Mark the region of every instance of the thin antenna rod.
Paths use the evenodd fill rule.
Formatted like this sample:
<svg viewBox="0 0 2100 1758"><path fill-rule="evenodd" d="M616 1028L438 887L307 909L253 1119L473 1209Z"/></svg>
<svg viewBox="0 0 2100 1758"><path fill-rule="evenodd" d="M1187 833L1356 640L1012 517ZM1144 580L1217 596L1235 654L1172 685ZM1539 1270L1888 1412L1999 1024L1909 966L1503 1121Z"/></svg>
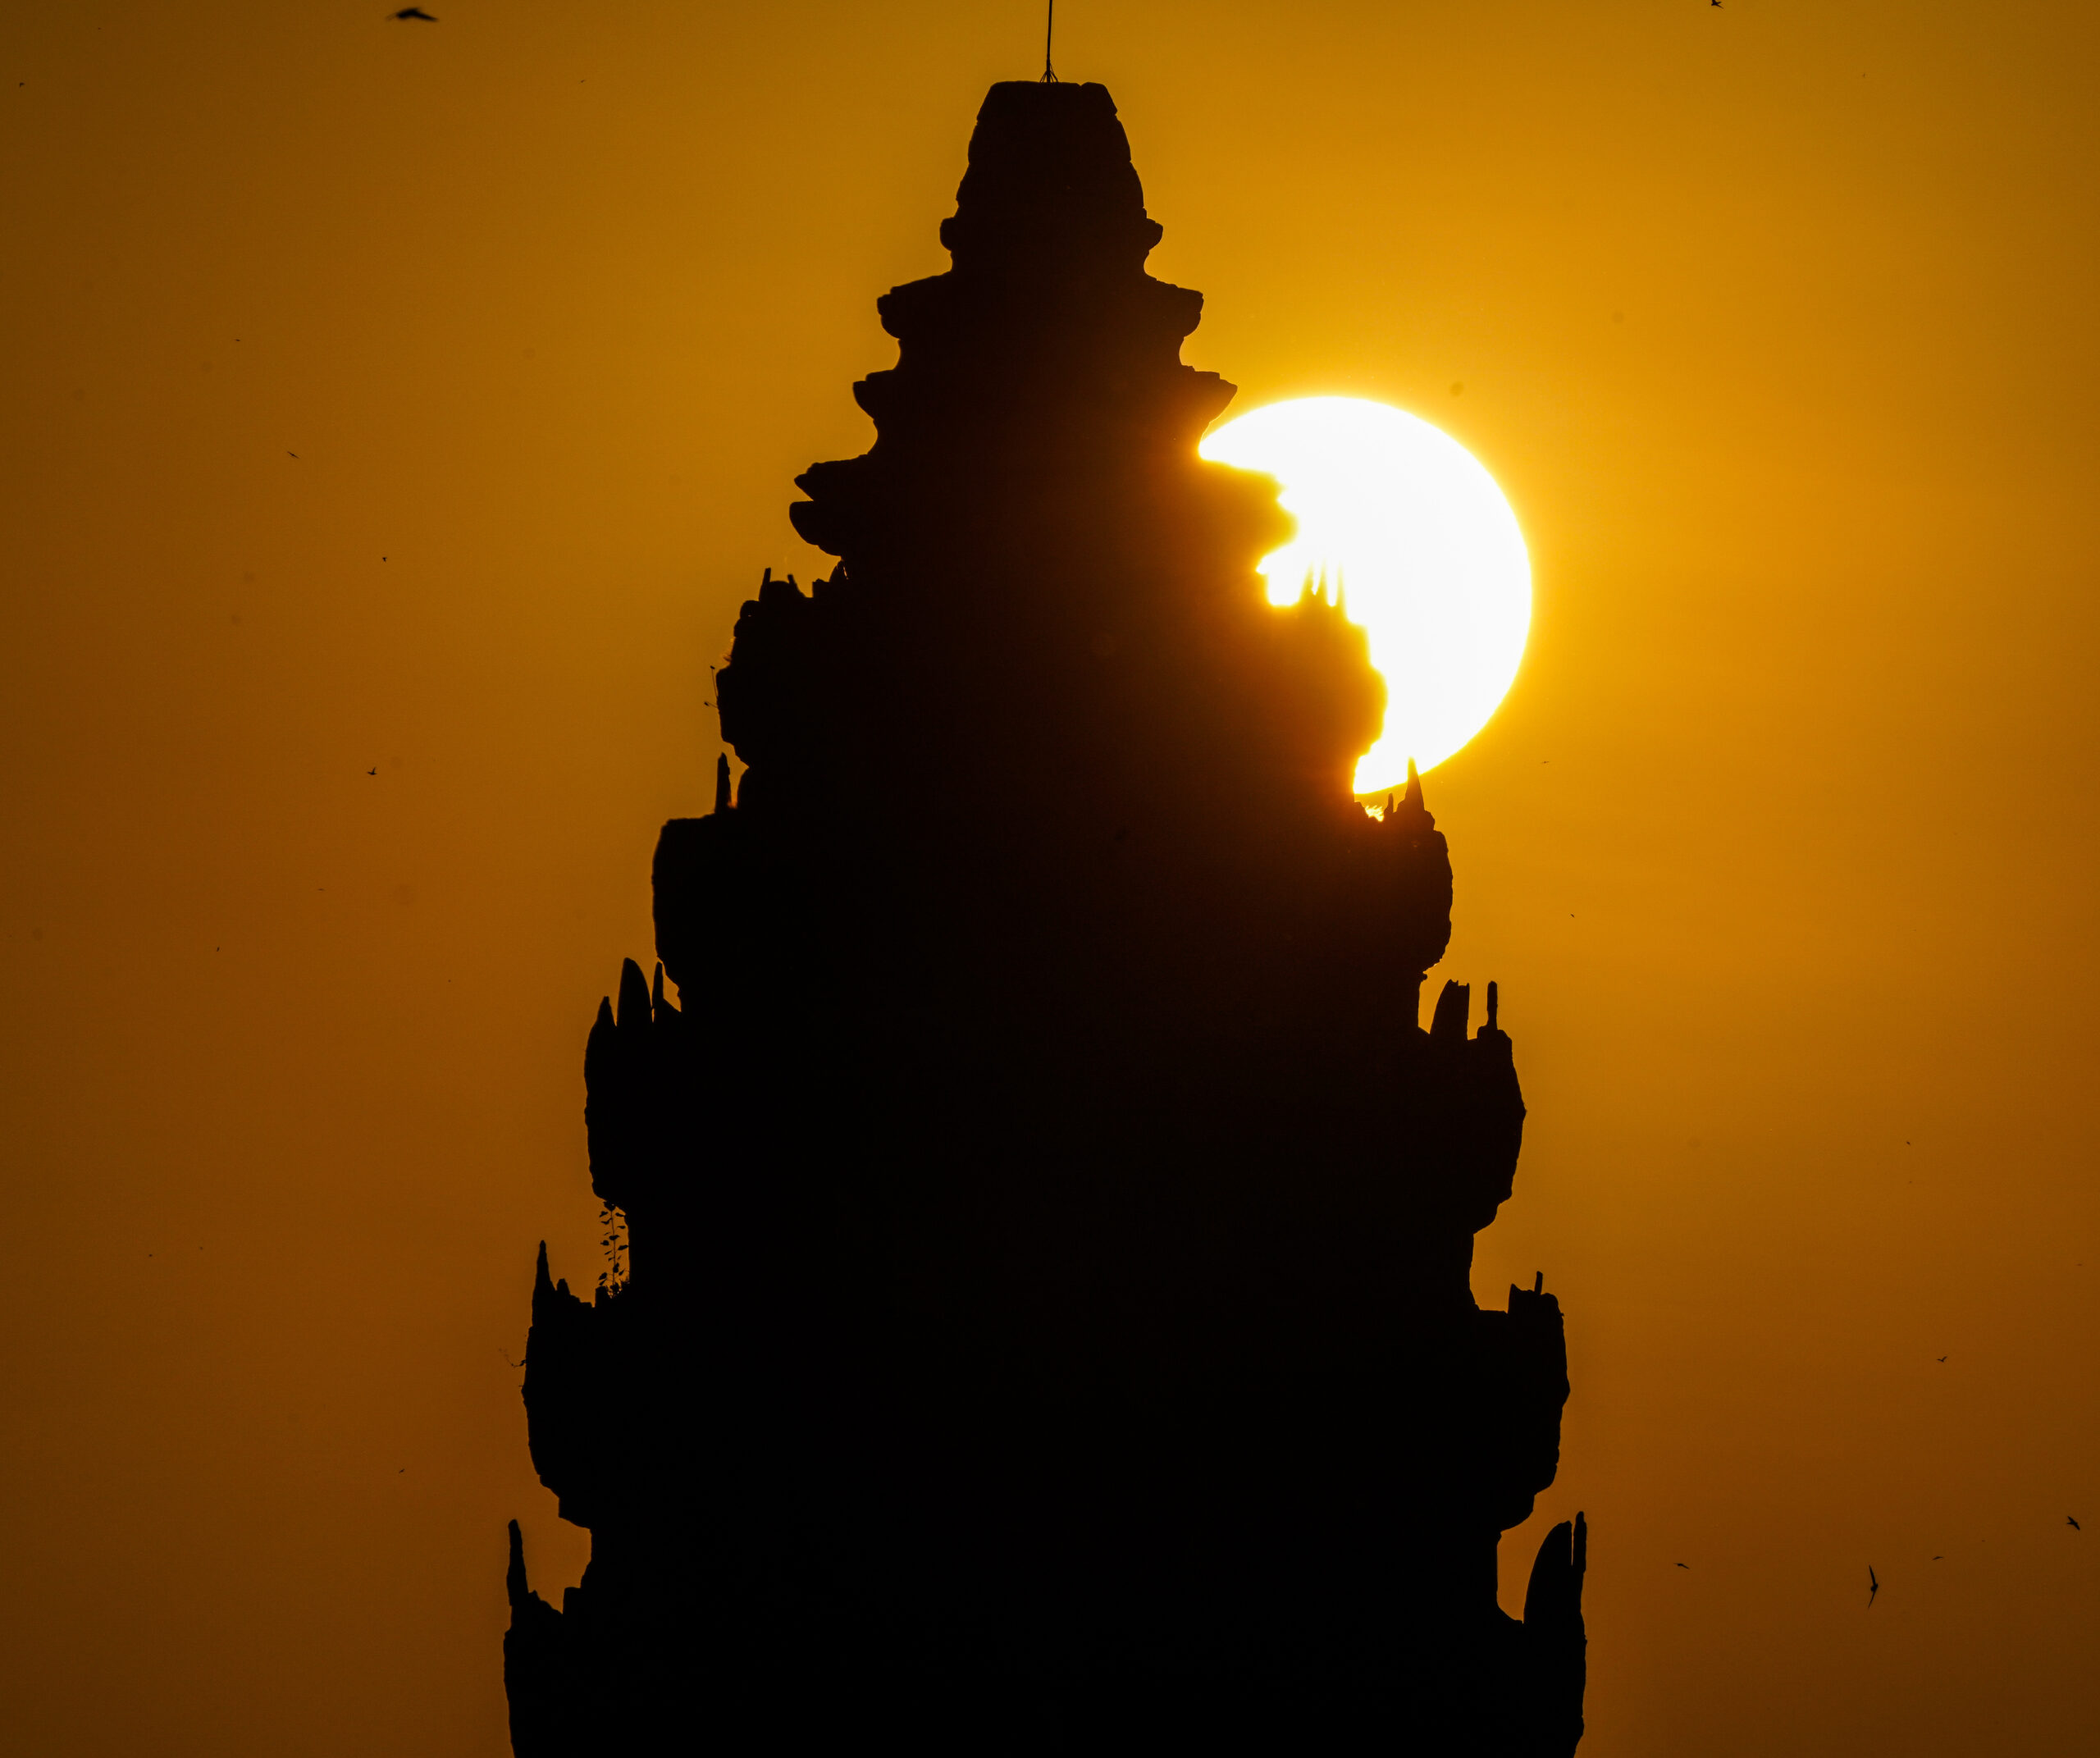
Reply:
<svg viewBox="0 0 2100 1758"><path fill-rule="evenodd" d="M1059 83L1052 66L1051 48L1054 23L1054 0L1047 0L1046 36L1045 43L1045 69L1042 83Z"/></svg>

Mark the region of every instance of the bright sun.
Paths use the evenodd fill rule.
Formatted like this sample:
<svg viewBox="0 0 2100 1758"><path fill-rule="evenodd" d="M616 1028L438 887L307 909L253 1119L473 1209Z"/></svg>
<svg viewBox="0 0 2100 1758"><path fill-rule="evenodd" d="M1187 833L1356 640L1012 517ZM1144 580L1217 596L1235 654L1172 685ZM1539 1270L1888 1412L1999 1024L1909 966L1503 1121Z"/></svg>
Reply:
<svg viewBox="0 0 2100 1758"><path fill-rule="evenodd" d="M1276 403L1229 422L1207 436L1198 450L1204 458L1274 475L1281 484L1281 505L1298 520L1296 538L1260 562L1271 603L1285 605L1299 597L1308 573L1340 590L1348 617L1367 632L1371 661L1387 684L1388 703L1382 733L1355 771L1358 793L1388 790L1404 781L1409 757L1424 771L1459 750L1489 719L1513 679L1527 641L1532 601L1528 555L1513 512L1488 472L1458 443L1426 422L1378 402L1327 396Z"/></svg>

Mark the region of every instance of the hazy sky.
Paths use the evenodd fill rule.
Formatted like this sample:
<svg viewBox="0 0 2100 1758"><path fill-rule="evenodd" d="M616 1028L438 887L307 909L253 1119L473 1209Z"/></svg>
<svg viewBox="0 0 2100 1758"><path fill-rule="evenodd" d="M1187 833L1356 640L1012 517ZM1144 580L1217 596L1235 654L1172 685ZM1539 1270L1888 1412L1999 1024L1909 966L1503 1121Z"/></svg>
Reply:
<svg viewBox="0 0 2100 1758"><path fill-rule="evenodd" d="M535 1244L587 1286L601 1267L581 1125L582 1037L623 956L649 952L648 857L661 820L707 807L717 746L708 673L761 568L820 570L784 516L795 472L867 443L850 381L894 359L874 298L930 272L984 87L1040 66L1035 6L426 0L439 25L393 24L379 0L216 0L203 7L68 2L0 16L0 1023L6 1162L0 1388L0 1747L26 1754L500 1755L504 1521L518 1515L544 1581L573 1580L586 1552L532 1474L517 1390ZM2091 7L2016 0L1308 0L1064 5L1059 68L1111 86L1165 238L1153 270L1208 295L1185 357L1241 385L1239 409L1314 392L1383 398L1445 427L1495 473L1524 524L1537 582L1532 650L1501 715L1427 783L1459 874L1450 975L1499 979L1532 1112L1515 1200L1479 1244L1482 1297L1540 1268L1568 1306L1575 1391L1541 1523L1589 1513L1590 1758L2086 1753L2100 1746L2100 1196L2095 1196L2095 405L2100 24ZM1519 1603L1531 1529L1505 1546L1504 1604Z"/></svg>

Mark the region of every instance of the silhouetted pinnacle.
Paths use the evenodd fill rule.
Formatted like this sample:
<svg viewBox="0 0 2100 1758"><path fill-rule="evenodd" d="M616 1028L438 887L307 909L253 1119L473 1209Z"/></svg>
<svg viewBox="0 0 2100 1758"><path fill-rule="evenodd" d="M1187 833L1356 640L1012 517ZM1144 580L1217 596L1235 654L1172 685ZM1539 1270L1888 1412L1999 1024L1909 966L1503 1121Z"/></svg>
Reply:
<svg viewBox="0 0 2100 1758"><path fill-rule="evenodd" d="M509 1559L506 1580L509 1603L515 1611L525 1604L529 1591L520 1524L513 1518L509 1523Z"/></svg>
<svg viewBox="0 0 2100 1758"><path fill-rule="evenodd" d="M1434 1011L1431 1030L1431 1039L1455 1042L1466 1039L1469 1019L1470 985L1447 980L1440 992Z"/></svg>
<svg viewBox="0 0 2100 1758"><path fill-rule="evenodd" d="M1135 269L1159 240L1163 229L1146 216L1142 189L1114 104L1105 86L1095 84L1015 82L994 84L979 111L955 214L940 226L940 242L952 253L958 272L994 273L1089 272L1089 264Z"/></svg>
<svg viewBox="0 0 2100 1758"><path fill-rule="evenodd" d="M639 965L632 958L623 961L616 1021L622 1033L629 1035L646 1031L653 1021L650 989Z"/></svg>

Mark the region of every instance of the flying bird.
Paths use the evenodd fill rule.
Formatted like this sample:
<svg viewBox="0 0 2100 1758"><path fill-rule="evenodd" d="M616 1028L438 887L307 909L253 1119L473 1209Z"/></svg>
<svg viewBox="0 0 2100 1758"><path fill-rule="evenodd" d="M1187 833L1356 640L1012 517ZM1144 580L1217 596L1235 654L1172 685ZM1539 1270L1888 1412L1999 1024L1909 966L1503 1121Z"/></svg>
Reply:
<svg viewBox="0 0 2100 1758"><path fill-rule="evenodd" d="M1872 1568L1869 1564L1869 1580L1870 1583L1869 1602L1869 1610L1871 1610L1879 1591L1879 1582Z"/></svg>
<svg viewBox="0 0 2100 1758"><path fill-rule="evenodd" d="M2082 1531L2079 1523L2075 1518L2066 1515L2066 1523L2074 1529Z"/></svg>
<svg viewBox="0 0 2100 1758"><path fill-rule="evenodd" d="M368 769L367 774L370 776L377 776L377 770L376 766Z"/></svg>
<svg viewBox="0 0 2100 1758"><path fill-rule="evenodd" d="M1682 1569L1685 1569L1688 1570L1689 1565L1678 1562L1674 1565Z"/></svg>
<svg viewBox="0 0 2100 1758"><path fill-rule="evenodd" d="M413 6L399 10L390 16L394 21L417 21L436 22L440 21L433 16L429 14L418 7Z"/></svg>
<svg viewBox="0 0 2100 1758"><path fill-rule="evenodd" d="M1943 1559L1943 1556L1940 1555L1935 1555L1930 1560L1936 1561Z"/></svg>

